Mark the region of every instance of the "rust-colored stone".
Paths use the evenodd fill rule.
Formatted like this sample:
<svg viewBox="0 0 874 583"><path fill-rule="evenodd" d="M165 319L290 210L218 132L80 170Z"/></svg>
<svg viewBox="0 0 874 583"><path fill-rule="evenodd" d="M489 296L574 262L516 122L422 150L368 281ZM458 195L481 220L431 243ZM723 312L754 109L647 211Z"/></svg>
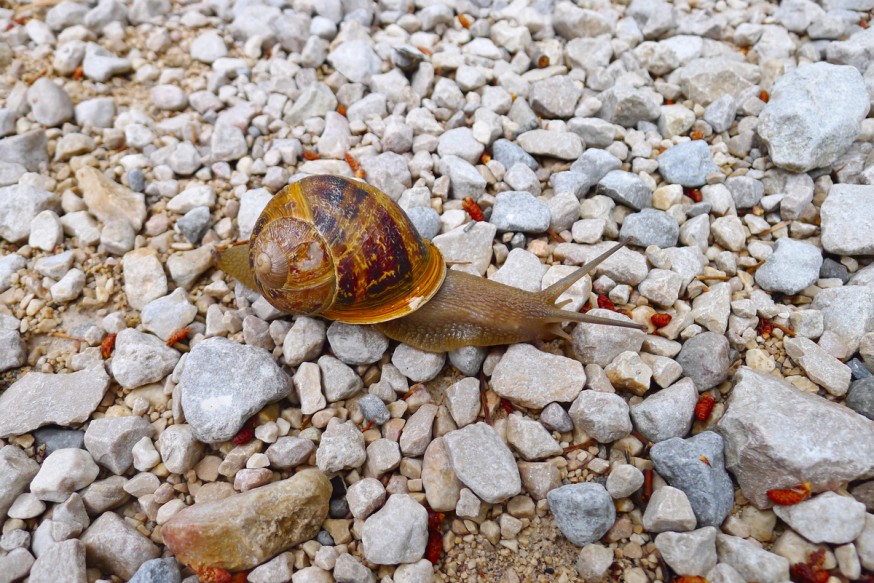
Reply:
<svg viewBox="0 0 874 583"><path fill-rule="evenodd" d="M210 567L237 571L253 568L279 553L315 536L327 515L332 488L328 479L321 471L309 469L301 472L288 479L276 482L214 502L194 505L180 512L164 525L162 532L165 543L178 560L195 570Z"/></svg>

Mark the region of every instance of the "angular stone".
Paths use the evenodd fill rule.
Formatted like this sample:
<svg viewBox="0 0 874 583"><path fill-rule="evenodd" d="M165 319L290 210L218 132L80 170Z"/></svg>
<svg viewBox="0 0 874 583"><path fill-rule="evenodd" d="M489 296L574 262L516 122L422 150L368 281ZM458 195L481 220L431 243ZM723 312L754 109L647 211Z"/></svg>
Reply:
<svg viewBox="0 0 874 583"><path fill-rule="evenodd" d="M421 476L427 500L431 508L438 512L445 512L454 511L458 502L463 486L452 469L446 448L442 437L437 437L428 446L424 453Z"/></svg>
<svg viewBox="0 0 874 583"><path fill-rule="evenodd" d="M655 443L673 438L682 438L688 433L692 425L698 393L693 382L689 378L685 378L671 386L651 395L641 402L631 406L630 411L633 422L642 435Z"/></svg>
<svg viewBox="0 0 874 583"><path fill-rule="evenodd" d="M393 494L388 500L381 510L372 515L365 521L362 531L363 554L367 560L375 564L386 565L418 562L424 555L428 539L428 514L424 507L407 494Z"/></svg>
<svg viewBox="0 0 874 583"><path fill-rule="evenodd" d="M688 498L682 490L669 486L663 486L655 491L647 504L642 520L645 529L650 532L681 531L686 531L694 529L696 525L696 518Z"/></svg>
<svg viewBox="0 0 874 583"><path fill-rule="evenodd" d="M774 505L773 510L776 515L804 538L814 543L844 544L852 541L860 535L864 527L866 511L865 505L848 496L842 496L829 491L795 505L784 506Z"/></svg>
<svg viewBox="0 0 874 583"><path fill-rule="evenodd" d="M715 542L718 530L714 527L706 527L686 533L664 532L655 537L655 544L665 562L680 576L704 576L717 564L717 558Z"/></svg>
<svg viewBox="0 0 874 583"><path fill-rule="evenodd" d="M443 438L452 468L460 480L483 500L490 503L496 503L521 493L521 480L513 454L494 429L485 423L480 422L446 434Z"/></svg>
<svg viewBox="0 0 874 583"><path fill-rule="evenodd" d="M152 436L152 425L141 417L129 416L126 417L108 417L92 420L85 434L84 441L85 447L96 461L117 475L124 474L133 462L132 448L141 438Z"/></svg>
<svg viewBox="0 0 874 583"><path fill-rule="evenodd" d="M791 359L804 369L810 379L825 388L827 392L835 396L842 396L846 394L851 382L851 372L849 367L841 362L807 337L788 338L784 343L784 348Z"/></svg>
<svg viewBox="0 0 874 583"><path fill-rule="evenodd" d="M88 564L93 565L124 579L130 579L144 562L160 557L160 552L153 542L141 534L115 513L107 512L99 517L83 534L80 540L85 545Z"/></svg>
<svg viewBox="0 0 874 583"><path fill-rule="evenodd" d="M329 473L358 467L365 462L366 454L363 435L356 425L350 421L344 423L336 420L329 424L322 436L316 455L316 463L320 470Z"/></svg>
<svg viewBox="0 0 874 583"><path fill-rule="evenodd" d="M727 377L730 364L729 359L729 343L726 337L712 332L704 332L686 341L675 360L683 367L684 374L691 378L700 393L722 383Z"/></svg>
<svg viewBox="0 0 874 583"><path fill-rule="evenodd" d="M856 68L821 62L796 68L778 79L771 91L769 101L760 115L757 131L766 144L774 164L792 172L802 172L830 165L842 155L858 135L861 122L870 110L870 102L862 76ZM841 99L842 108L830 107L834 99Z"/></svg>
<svg viewBox="0 0 874 583"><path fill-rule="evenodd" d="M687 496L700 526L718 526L730 514L734 504L734 488L724 465L723 452L723 440L720 435L711 431L705 431L685 440L674 438L655 444L651 450L651 458L657 471L673 486L685 492Z"/></svg>
<svg viewBox="0 0 874 583"><path fill-rule="evenodd" d="M789 579L789 562L784 558L762 549L753 543L738 537L719 533L716 540L717 554L720 563L726 563L732 567L747 581L757 581L761 583L783 583Z"/></svg>
<svg viewBox="0 0 874 583"><path fill-rule="evenodd" d="M180 381L182 393L182 406L187 420L199 440L210 443L228 440L234 436L248 419L267 404L287 396L292 388L291 380L277 365L269 352L263 349L242 345L220 337L206 339L195 346L188 355ZM229 362L234 362L233 368L225 365Z"/></svg>
<svg viewBox="0 0 874 583"><path fill-rule="evenodd" d="M596 364L605 367L620 354L627 351L636 352L640 350L646 335L643 331L630 328L618 327L593 324L580 324L572 332L574 351L577 357L583 364ZM591 316L603 317L623 321L631 321L628 317L609 310L597 309L588 311Z"/></svg>
<svg viewBox="0 0 874 583"><path fill-rule="evenodd" d="M602 485L593 483L578 483L563 486L549 492L547 499L557 525L565 537L572 543L578 546L583 546L598 540L612 527L616 519L616 513L613 500Z"/></svg>
<svg viewBox="0 0 874 583"><path fill-rule="evenodd" d="M507 442L521 454L524 459L531 461L542 459L561 454L562 448L541 423L523 416L514 414L507 417Z"/></svg>
<svg viewBox="0 0 874 583"><path fill-rule="evenodd" d="M601 443L609 443L630 435L632 428L628 406L624 399L614 393L609 393L590 390L586 390L581 392L572 405L569 412L575 427L584 432L594 439Z"/></svg>
<svg viewBox="0 0 874 583"><path fill-rule="evenodd" d="M253 568L271 557L315 536L327 515L332 487L324 474L315 470L304 470L289 478L225 498L219 501L193 505L179 512L163 526L162 534L166 545L179 561L189 566L198 567L208 566L235 571Z"/></svg>
<svg viewBox="0 0 874 583"><path fill-rule="evenodd" d="M492 389L500 396L522 406L539 409L544 407L551 402L572 402L579 394L585 382L585 375L582 365L574 360L540 351L529 344L515 344L510 346L494 370L492 377Z"/></svg>
<svg viewBox="0 0 874 583"><path fill-rule="evenodd" d="M98 169L90 166L83 166L76 171L76 178L85 203L90 213L103 223L108 223L118 220L126 220L136 232L140 231L147 215L144 195L133 191L113 181Z"/></svg>
<svg viewBox="0 0 874 583"><path fill-rule="evenodd" d="M737 479L744 496L760 508L772 506L766 494L769 489L790 488L809 480L815 492L833 489L837 484L871 476L874 465L874 450L867 446L874 438L874 422L841 405L801 391L780 379L743 367L735 374L733 387L726 411L716 427L725 439L726 466ZM800 449L799 442L809 445Z"/></svg>
<svg viewBox="0 0 874 583"><path fill-rule="evenodd" d="M67 426L84 422L100 403L109 385L109 377L101 365L71 374L50 374L31 372L24 376L14 383L0 395L0 438L23 434L48 424Z"/></svg>
<svg viewBox="0 0 874 583"><path fill-rule="evenodd" d="M835 184L828 190L828 195L822 205L821 210L822 236L821 240L823 248L828 252L838 255L867 255L874 254L874 230L867 227L874 221L874 185Z"/></svg>
<svg viewBox="0 0 874 583"><path fill-rule="evenodd" d="M150 334L146 334L132 328L126 328L117 334L115 349L110 369L116 381L124 388L131 389L150 383L160 381L168 374L173 371L181 356L178 351L168 346L158 338Z"/></svg>
<svg viewBox="0 0 874 583"><path fill-rule="evenodd" d="M86 566L86 548L82 541L75 539L70 539L51 544L40 554L30 571L29 583L79 583L87 581Z"/></svg>
<svg viewBox="0 0 874 583"><path fill-rule="evenodd" d="M7 512L19 495L25 491L33 478L38 472L40 468L37 462L29 458L19 447L12 445L7 445L0 449L0 520L5 520Z"/></svg>

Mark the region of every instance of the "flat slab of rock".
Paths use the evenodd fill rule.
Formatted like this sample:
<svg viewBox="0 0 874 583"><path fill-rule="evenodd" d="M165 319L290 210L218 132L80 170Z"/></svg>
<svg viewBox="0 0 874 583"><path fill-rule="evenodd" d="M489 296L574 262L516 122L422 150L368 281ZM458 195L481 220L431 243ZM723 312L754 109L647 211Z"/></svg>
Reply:
<svg viewBox="0 0 874 583"><path fill-rule="evenodd" d="M131 191L126 187L111 180L101 171L90 166L83 166L76 171L76 178L89 212L105 224L118 220L126 220L133 228L135 232L139 232L147 215L144 194Z"/></svg>
<svg viewBox="0 0 874 583"><path fill-rule="evenodd" d="M215 567L235 571L253 568L275 555L315 536L327 515L332 488L326 476L318 470L305 470L289 478L216 501L192 506L180 511L164 525L162 532L165 543L178 560L192 568Z"/></svg>
<svg viewBox="0 0 874 583"><path fill-rule="evenodd" d="M743 367L734 375L734 385L725 414L716 427L724 439L726 467L736 478L745 497L762 509L771 506L766 494L768 489L789 488L806 481L811 482L814 491L832 490L841 483L872 476L874 466L874 423L843 405L800 391L790 384L774 377Z"/></svg>
<svg viewBox="0 0 874 583"><path fill-rule="evenodd" d="M19 379L0 396L0 438L24 434L48 424L67 426L84 422L97 407L109 385L109 378L102 365L70 374L49 374L32 372Z"/></svg>
<svg viewBox="0 0 874 583"><path fill-rule="evenodd" d="M291 382L267 350L238 344L226 339L217 337L208 339L196 345L188 355L181 378L182 405L186 418L198 440L208 443L220 442L232 438L249 418L267 404L285 397L292 388Z"/></svg>
<svg viewBox="0 0 874 583"><path fill-rule="evenodd" d="M485 423L480 422L458 430L452 431L443 436L444 444L453 470L461 482L486 502L496 503L521 493L521 478L513 454L494 429Z"/></svg>
<svg viewBox="0 0 874 583"><path fill-rule="evenodd" d="M849 367L834 357L821 347L808 338L799 337L788 339L784 343L785 350L792 360L804 369L810 379L824 388L831 394L837 396L842 396L846 394L849 388L851 380L851 372Z"/></svg>
<svg viewBox="0 0 874 583"><path fill-rule="evenodd" d="M578 396L584 385L586 378L582 364L572 359L543 352L529 344L515 344L510 346L496 367L492 376L492 389L500 396L522 406L540 409L552 402L571 402Z"/></svg>
<svg viewBox="0 0 874 583"><path fill-rule="evenodd" d="M864 528L866 511L865 505L849 496L842 496L832 492L826 492L796 505L784 506L774 506L773 512L794 530L808 540L814 543L846 544L857 538Z"/></svg>
<svg viewBox="0 0 874 583"><path fill-rule="evenodd" d="M827 196L821 207L822 245L827 252L839 255L867 255L874 254L874 185L865 185L835 184L830 188Z"/></svg>

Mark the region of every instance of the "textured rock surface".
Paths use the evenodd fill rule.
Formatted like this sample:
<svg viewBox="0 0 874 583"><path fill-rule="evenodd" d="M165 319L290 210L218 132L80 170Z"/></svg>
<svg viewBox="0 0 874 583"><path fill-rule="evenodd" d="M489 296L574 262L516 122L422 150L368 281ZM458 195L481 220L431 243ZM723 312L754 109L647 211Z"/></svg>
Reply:
<svg viewBox="0 0 874 583"><path fill-rule="evenodd" d="M195 567L209 566L233 570L249 569L278 553L314 536L327 515L331 488L329 481L320 471L306 470L286 479L214 502L194 505L178 513L164 525L163 532L165 543L178 560L187 565ZM263 516L272 516L270 523L264 523Z"/></svg>
<svg viewBox="0 0 874 583"><path fill-rule="evenodd" d="M832 489L837 483L871 476L874 465L874 451L864 445L874 439L874 423L843 406L814 395L803 393L785 382L747 368L741 368L733 378L734 387L725 414L716 427L725 440L725 461L727 469L735 476L745 496L760 508L771 506L766 494L769 489L790 488L809 480L814 491ZM799 443L805 443L808 447L798 448Z"/></svg>

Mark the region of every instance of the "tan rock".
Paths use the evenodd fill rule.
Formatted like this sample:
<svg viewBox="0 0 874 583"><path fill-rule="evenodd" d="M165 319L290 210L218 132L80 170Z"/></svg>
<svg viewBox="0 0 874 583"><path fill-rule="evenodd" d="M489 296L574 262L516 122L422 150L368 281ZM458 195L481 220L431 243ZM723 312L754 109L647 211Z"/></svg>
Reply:
<svg viewBox="0 0 874 583"><path fill-rule="evenodd" d="M438 437L430 443L425 451L422 466L422 479L427 500L432 509L439 512L454 511L459 498L461 489L463 485L452 470L442 437Z"/></svg>
<svg viewBox="0 0 874 583"><path fill-rule="evenodd" d="M117 220L126 220L133 228L135 232L139 232L146 217L146 206L143 194L134 192L124 186L113 181L102 172L90 166L83 166L76 171L76 178L89 212L105 224Z"/></svg>
<svg viewBox="0 0 874 583"><path fill-rule="evenodd" d="M178 560L196 570L206 567L215 567L235 571L253 568L271 557L315 536L327 515L332 488L326 476L318 470L305 470L290 478L226 498L220 501L194 505L180 512L164 525L162 532L165 543Z"/></svg>

